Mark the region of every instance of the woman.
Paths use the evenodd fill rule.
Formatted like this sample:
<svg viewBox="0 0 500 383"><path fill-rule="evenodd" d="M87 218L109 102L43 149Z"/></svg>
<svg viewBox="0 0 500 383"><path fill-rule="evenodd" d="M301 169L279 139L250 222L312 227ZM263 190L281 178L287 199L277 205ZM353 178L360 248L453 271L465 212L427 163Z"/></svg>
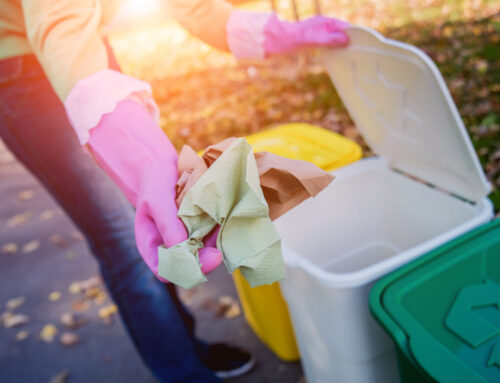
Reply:
<svg viewBox="0 0 500 383"><path fill-rule="evenodd" d="M178 299L174 288L156 278L158 262L157 247L162 244L172 246L187 239L186 229L176 215L175 195L177 152L157 124L158 110L152 98L149 84L122 74L100 30L118 8L119 2L94 0L0 0L0 136L18 159L38 178L85 235L92 251L99 263L103 278L119 308L122 319L141 356L160 382L217 382L221 378L236 376L249 370L254 362L247 352L223 344L207 345L194 337L194 320ZM171 9L181 25L208 43L220 49L231 51L238 58L262 58L292 51L303 46L318 45L341 46L347 44L346 23L320 16L297 23L281 22L275 14L242 12L219 0L170 1ZM221 254L210 240L200 254L203 272L208 273L221 262Z"/></svg>

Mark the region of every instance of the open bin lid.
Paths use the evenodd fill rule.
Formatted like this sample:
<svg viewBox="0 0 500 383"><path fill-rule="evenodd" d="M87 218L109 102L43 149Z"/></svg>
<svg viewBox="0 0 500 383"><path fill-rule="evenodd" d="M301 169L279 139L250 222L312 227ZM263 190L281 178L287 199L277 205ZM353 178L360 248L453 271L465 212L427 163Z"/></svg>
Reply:
<svg viewBox="0 0 500 383"><path fill-rule="evenodd" d="M411 362L438 382L460 382L475 383L500 382L500 256L500 220L496 220L446 244L383 278L373 288L370 295L370 307L374 315L396 342L399 348Z"/></svg>
<svg viewBox="0 0 500 383"><path fill-rule="evenodd" d="M350 45L343 49L323 49L323 62L339 94L355 123L374 152L386 158L391 166L468 200L477 201L485 197L490 189L470 139L438 68L424 52L410 45L387 39L373 30L362 27L350 27L347 31L350 38Z"/></svg>

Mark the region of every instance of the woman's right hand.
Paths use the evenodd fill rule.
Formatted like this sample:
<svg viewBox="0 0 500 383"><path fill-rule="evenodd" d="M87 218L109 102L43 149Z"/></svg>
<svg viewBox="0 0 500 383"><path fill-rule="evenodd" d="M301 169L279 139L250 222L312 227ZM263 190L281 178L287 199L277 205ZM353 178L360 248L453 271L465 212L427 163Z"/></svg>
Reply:
<svg viewBox="0 0 500 383"><path fill-rule="evenodd" d="M175 188L178 179L177 164L178 154L171 142L158 125L150 108L133 97L117 101L113 111L101 115L97 125L79 136L88 136L86 144L96 161L113 180L132 204L136 207L135 226L136 241L139 252L150 269L158 276L158 246L163 245L170 247L186 240L188 236L185 226L177 215L178 209L175 202L176 193ZM198 252L203 273L208 273L217 267L223 258L221 252L214 247L205 247ZM81 113L74 113L75 103L79 98L70 94L66 106L71 120ZM93 87L82 87L87 90Z"/></svg>

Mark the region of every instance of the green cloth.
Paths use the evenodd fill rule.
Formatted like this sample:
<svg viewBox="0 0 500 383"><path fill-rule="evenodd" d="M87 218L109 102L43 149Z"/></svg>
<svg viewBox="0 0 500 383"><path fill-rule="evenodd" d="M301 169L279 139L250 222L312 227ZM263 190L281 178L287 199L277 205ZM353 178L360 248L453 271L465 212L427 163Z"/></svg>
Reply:
<svg viewBox="0 0 500 383"><path fill-rule="evenodd" d="M203 239L218 223L221 227L217 239L217 247L222 251L224 263L230 273L239 268L244 276L252 287L277 282L285 277L285 267L281 252L281 241L269 216L269 209L261 188L257 166L252 148L244 138L238 138L230 145L189 190L182 201L178 214L184 223L189 233L189 239L171 248L159 247L159 261L158 272L160 276L187 289L197 285L207 280L201 269L197 250L203 247Z"/></svg>

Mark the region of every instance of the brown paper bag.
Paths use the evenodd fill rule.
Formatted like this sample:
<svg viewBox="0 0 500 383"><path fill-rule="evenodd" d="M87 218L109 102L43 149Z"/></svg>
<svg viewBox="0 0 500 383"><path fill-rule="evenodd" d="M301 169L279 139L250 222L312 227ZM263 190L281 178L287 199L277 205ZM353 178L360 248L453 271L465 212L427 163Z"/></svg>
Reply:
<svg viewBox="0 0 500 383"><path fill-rule="evenodd" d="M282 215L308 198L316 195L333 181L334 177L313 164L306 161L294 160L279 156L269 152L254 153L258 169L261 187L269 208L269 216L273 220ZM176 187L176 202L178 207L189 189L231 144L234 138L229 138L206 149L202 157L198 156L196 152L189 146L184 146L179 156L178 165L179 177Z"/></svg>

